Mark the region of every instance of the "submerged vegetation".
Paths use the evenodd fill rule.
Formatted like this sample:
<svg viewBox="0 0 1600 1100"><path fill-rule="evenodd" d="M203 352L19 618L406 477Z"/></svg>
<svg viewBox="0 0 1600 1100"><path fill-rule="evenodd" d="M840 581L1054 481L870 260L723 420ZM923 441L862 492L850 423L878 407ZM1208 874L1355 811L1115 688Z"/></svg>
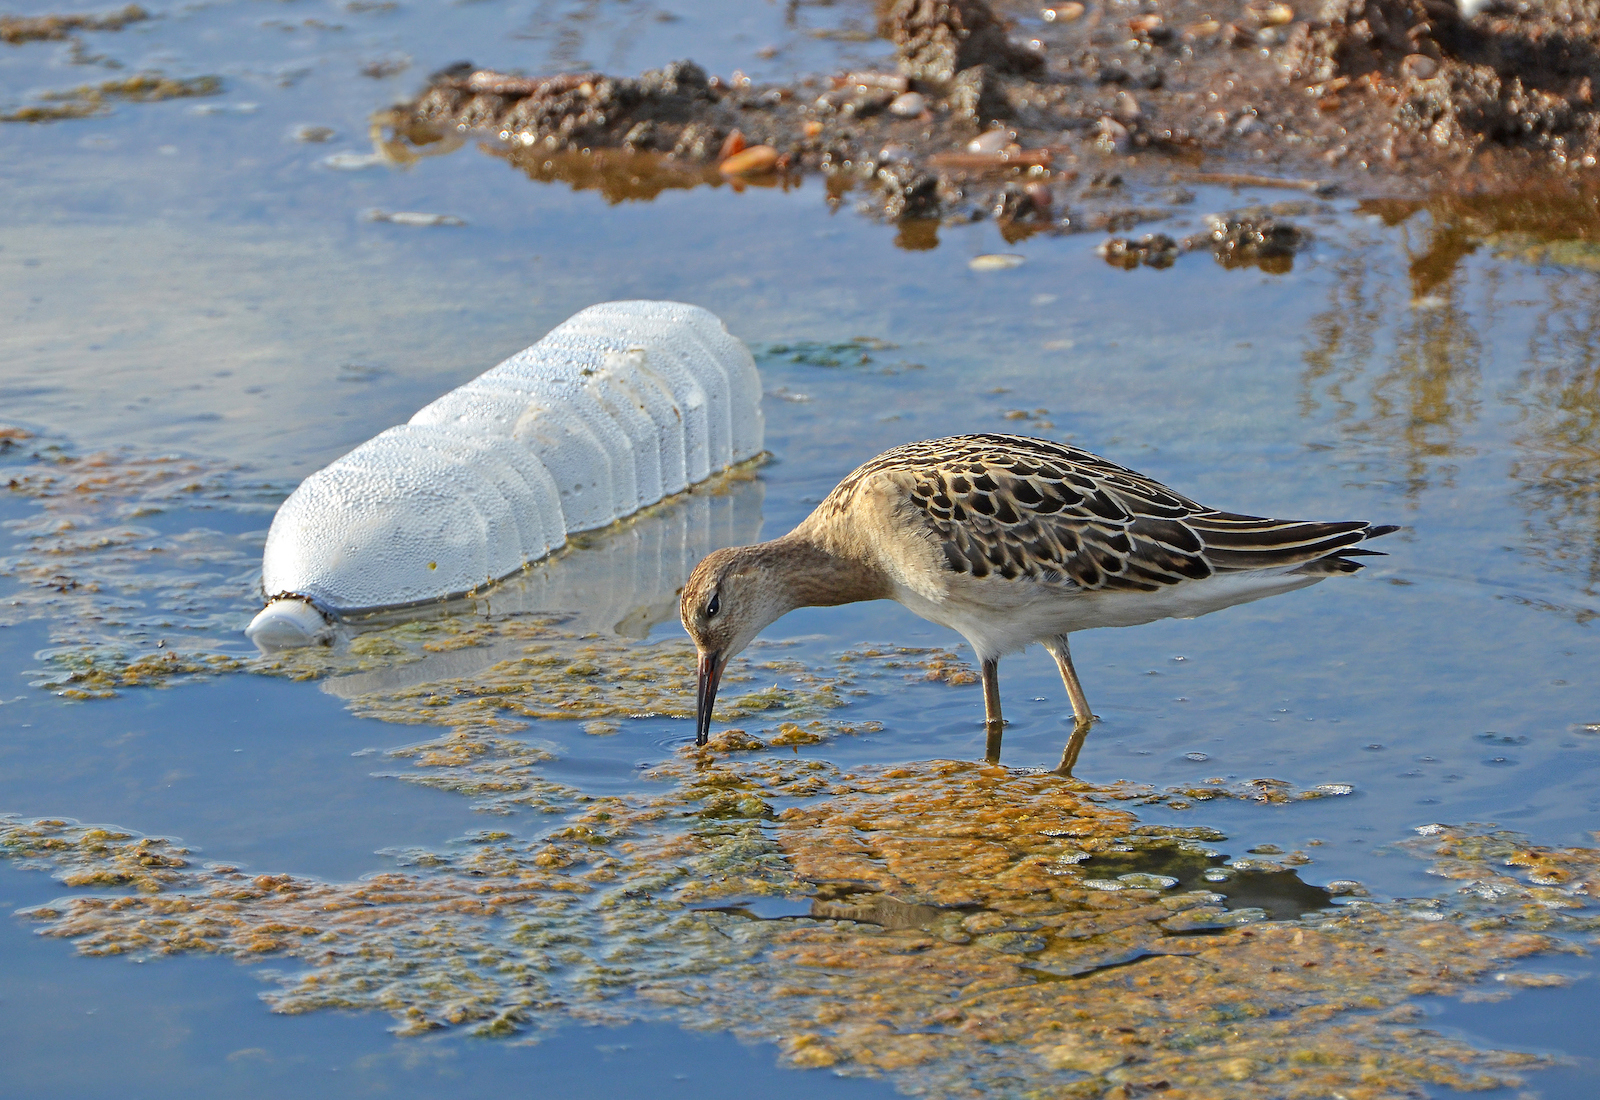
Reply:
<svg viewBox="0 0 1600 1100"><path fill-rule="evenodd" d="M1396 1097L1429 1083L1472 1089L1515 1085L1542 1057L1481 1050L1419 1027L1418 996L1498 997L1567 979L1520 969L1519 960L1597 943L1600 860L1595 849L1537 849L1515 834L1434 826L1400 845L1456 885L1440 897L1384 902L1359 898L1272 918L1260 908L1230 908L1227 883L1182 890L1179 877L1122 867L1226 866L1213 829L1140 824L1121 790L985 765L941 761L845 771L815 759L683 755L655 771L647 794L599 798L538 776L545 753L503 733L454 731L391 753L398 778L468 795L487 807L536 811L435 850L390 851L392 868L343 884L201 864L179 842L57 820L0 823L0 852L76 888L70 896L21 914L88 954L149 956L197 951L275 962L268 1002L281 1013L336 1008L388 1011L403 1034L460 1026L489 1037L539 1029L572 1018L602 1023L661 1018L779 1043L790 1064L889 1076L913 1094L978 1097L999 1090L1054 1097L1128 1097L1150 1089L1181 1097ZM761 920L743 906L754 897L792 898L793 915Z"/></svg>

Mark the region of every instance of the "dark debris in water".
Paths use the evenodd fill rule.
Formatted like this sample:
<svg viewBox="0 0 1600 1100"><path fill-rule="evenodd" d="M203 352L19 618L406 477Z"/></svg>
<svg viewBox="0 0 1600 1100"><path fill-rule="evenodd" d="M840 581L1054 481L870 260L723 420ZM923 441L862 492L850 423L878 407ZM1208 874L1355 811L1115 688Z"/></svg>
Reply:
<svg viewBox="0 0 1600 1100"><path fill-rule="evenodd" d="M758 361L779 360L801 365L826 368L871 368L875 373L894 375L909 370L922 369L923 365L903 359L890 363L883 362L883 353L898 350L898 345L875 337L859 336L841 341L803 341L767 344L754 348Z"/></svg>
<svg viewBox="0 0 1600 1100"><path fill-rule="evenodd" d="M1185 253L1208 250L1224 268L1254 267L1271 274L1284 274L1292 269L1294 255L1310 247L1311 233L1287 220L1287 214L1322 213L1328 209L1323 204L1289 202L1211 215L1207 219L1207 231L1176 240L1165 233L1145 234L1141 239L1112 238L1098 247L1099 254L1111 265L1129 271L1141 266L1163 269L1171 267Z"/></svg>

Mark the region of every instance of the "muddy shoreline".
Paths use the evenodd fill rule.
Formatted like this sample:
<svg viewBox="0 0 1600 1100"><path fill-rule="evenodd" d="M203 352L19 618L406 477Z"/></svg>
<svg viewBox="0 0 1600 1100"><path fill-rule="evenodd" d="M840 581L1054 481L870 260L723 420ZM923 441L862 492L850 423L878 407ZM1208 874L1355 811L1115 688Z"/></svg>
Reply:
<svg viewBox="0 0 1600 1100"><path fill-rule="evenodd" d="M611 201L652 198L662 190L727 182L732 187L789 185L804 175L822 175L828 201L897 224L902 247L934 247L939 226L995 217L1010 242L1039 232L1125 231L1169 216L1192 197L1185 184L1269 185L1315 197L1340 193L1391 200L1542 188L1584 193L1595 180L1600 133L1588 72L1600 73L1600 0L1547 3L1455 0L1132 0L989 8L980 0L899 0L879 6L880 33L896 46L893 68L812 76L789 84L753 84L737 72L720 78L685 60L634 78L588 72L532 77L462 63L433 75L419 95L377 119L383 148L403 160L472 136L534 178L602 191ZM1181 240L1149 235L1110 243L1108 262L1162 266L1179 252L1210 247L1223 262L1284 266L1304 241L1303 232L1258 209Z"/></svg>

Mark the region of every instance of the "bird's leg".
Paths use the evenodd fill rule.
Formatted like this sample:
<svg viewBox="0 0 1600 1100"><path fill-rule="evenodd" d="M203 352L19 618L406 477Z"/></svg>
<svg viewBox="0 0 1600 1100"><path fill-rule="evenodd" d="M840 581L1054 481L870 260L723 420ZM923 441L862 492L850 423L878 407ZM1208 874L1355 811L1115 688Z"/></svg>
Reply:
<svg viewBox="0 0 1600 1100"><path fill-rule="evenodd" d="M985 708L987 738L985 760L989 763L998 763L1000 758L1003 724L998 684L998 657L981 661L981 674Z"/></svg>
<svg viewBox="0 0 1600 1100"><path fill-rule="evenodd" d="M1070 777L1076 764L1090 727L1094 719L1071 659L1067 635L1058 635L1044 643L1056 662L1073 708L1075 719L1073 732L1064 750L1061 762L1056 771L1060 774Z"/></svg>

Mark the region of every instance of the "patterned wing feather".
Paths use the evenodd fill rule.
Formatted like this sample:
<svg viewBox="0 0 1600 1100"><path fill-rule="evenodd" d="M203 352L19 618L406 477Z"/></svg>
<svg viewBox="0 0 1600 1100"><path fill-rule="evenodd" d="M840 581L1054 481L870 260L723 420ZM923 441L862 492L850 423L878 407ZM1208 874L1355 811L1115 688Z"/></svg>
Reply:
<svg viewBox="0 0 1600 1100"><path fill-rule="evenodd" d="M1167 586L1229 572L1304 567L1307 572L1354 571L1360 564L1342 559L1358 542L1391 531L1357 521L1326 523L1275 520L1210 510L1135 472L1070 445L1010 435L986 434L927 441L893 449L857 470L830 496L835 510L843 510L860 485L885 477L900 491L908 507L931 527L951 571L976 577L1023 578L1085 590L1156 591Z"/></svg>

